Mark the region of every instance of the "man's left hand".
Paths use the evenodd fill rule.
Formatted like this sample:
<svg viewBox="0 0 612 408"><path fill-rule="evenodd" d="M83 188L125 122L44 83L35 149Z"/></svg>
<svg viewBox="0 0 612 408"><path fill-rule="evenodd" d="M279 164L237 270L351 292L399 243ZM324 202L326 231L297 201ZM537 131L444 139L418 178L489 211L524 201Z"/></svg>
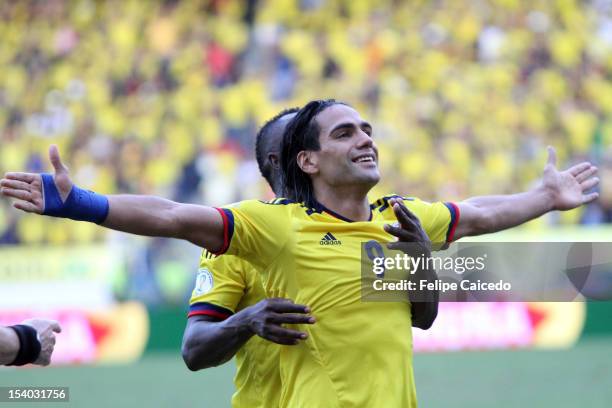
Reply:
<svg viewBox="0 0 612 408"><path fill-rule="evenodd" d="M554 210L570 210L598 199L598 192L586 193L599 184L599 178L595 176L598 169L589 162L584 162L576 165L564 171L559 171L556 167L556 153L553 147L548 146L548 161L544 170L541 187L545 189L551 196L551 203Z"/></svg>
<svg viewBox="0 0 612 408"><path fill-rule="evenodd" d="M431 243L428 236L422 227L420 221L413 213L409 211L401 200L393 198L389 202L393 209L399 224L394 225L388 224L385 225L385 230L392 235L398 238L398 242L388 244L388 248L392 250L398 249L405 252L406 246L404 243L408 242L417 244L427 253L431 251Z"/></svg>

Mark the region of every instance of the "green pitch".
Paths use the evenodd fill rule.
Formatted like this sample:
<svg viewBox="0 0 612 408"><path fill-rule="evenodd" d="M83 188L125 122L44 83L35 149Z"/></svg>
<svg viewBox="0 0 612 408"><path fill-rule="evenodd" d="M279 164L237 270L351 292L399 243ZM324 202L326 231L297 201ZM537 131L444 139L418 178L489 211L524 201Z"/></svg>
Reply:
<svg viewBox="0 0 612 408"><path fill-rule="evenodd" d="M521 406L554 407L608 407L612 397L612 339L603 337L582 342L572 350L554 351L470 352L435 354L420 354L415 356L415 370L420 407L516 407ZM91 366L19 370L0 369L0 386L69 386L71 403L43 404L19 403L17 407L65 406L70 407L224 407L229 406L232 387L233 364L192 374L184 367L177 350L177 355L149 355L137 364L126 366ZM0 403L0 408L16 404Z"/></svg>

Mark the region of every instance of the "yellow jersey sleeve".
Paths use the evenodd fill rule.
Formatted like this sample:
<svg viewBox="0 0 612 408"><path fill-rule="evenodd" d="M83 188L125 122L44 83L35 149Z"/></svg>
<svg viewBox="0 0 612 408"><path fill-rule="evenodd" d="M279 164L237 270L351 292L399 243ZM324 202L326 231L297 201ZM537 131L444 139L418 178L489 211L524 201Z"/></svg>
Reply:
<svg viewBox="0 0 612 408"><path fill-rule="evenodd" d="M220 256L216 257L208 251L203 251L195 286L190 301L188 316L205 315L223 320L235 313L247 289L248 283L245 277L245 272L253 268L249 263L233 256Z"/></svg>
<svg viewBox="0 0 612 408"><path fill-rule="evenodd" d="M257 267L264 267L272 262L288 239L291 226L291 212L295 204L285 199L276 199L269 202L254 200L243 201L228 207L216 209L221 213L224 223L224 235L225 239L224 246L220 253L225 253L246 259Z"/></svg>
<svg viewBox="0 0 612 408"><path fill-rule="evenodd" d="M385 218L390 221L397 221L393 210L388 203L391 198L400 198L408 209L419 219L424 230L433 244L444 244L452 242L454 238L454 233L459 220L459 209L456 204L449 202L438 202L430 203L416 198L393 195L388 195L376 201L372 205L373 211L378 211L384 214Z"/></svg>
<svg viewBox="0 0 612 408"><path fill-rule="evenodd" d="M459 210L456 204L449 202L437 202L431 203L416 199L405 198L404 203L409 210L417 209L414 214L419 218L423 228L428 235L432 243L437 244L443 244L452 242L454 238L454 234L459 218Z"/></svg>

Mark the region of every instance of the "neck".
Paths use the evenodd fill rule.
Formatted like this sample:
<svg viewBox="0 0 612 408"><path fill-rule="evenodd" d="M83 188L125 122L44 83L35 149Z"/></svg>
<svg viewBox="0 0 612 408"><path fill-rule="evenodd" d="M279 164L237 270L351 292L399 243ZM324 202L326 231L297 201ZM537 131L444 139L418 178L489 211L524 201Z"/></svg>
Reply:
<svg viewBox="0 0 612 408"><path fill-rule="evenodd" d="M281 177L280 175L273 171L272 176L272 182L271 187L276 198L284 196L283 195L283 190L281 181Z"/></svg>
<svg viewBox="0 0 612 408"><path fill-rule="evenodd" d="M364 191L364 188L355 188L355 186L348 186L345 188L332 187L328 185L317 185L314 183L315 196L318 202L330 210L348 219L355 221L368 221L371 215L370 206L367 197L367 193L369 189Z"/></svg>

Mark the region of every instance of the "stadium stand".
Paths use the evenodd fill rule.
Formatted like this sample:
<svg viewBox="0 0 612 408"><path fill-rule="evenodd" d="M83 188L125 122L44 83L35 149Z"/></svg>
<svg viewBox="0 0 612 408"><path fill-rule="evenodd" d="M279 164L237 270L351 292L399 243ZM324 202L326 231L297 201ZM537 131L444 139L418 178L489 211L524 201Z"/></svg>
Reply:
<svg viewBox="0 0 612 408"><path fill-rule="evenodd" d="M601 167L601 200L585 209L542 219L538 223L563 224L612 222L612 34L612 2L497 0L487 3L446 1L288 0L249 1L233 0L143 2L136 0L110 2L51 0L0 2L0 173L11 169L46 170L46 146L57 142L79 185L105 193L152 193L183 201L221 204L247 198L270 196L258 174L253 152L254 136L258 126L284 107L296 106L310 99L333 97L354 104L375 126L375 136L380 150L383 179L376 192L394 191L427 198L452 200L490 192L507 193L527 188L539 175L545 161L545 145L554 145L564 166L587 158ZM0 244L63 244L105 241L107 233L90 225L49 218L21 216L0 202Z"/></svg>

